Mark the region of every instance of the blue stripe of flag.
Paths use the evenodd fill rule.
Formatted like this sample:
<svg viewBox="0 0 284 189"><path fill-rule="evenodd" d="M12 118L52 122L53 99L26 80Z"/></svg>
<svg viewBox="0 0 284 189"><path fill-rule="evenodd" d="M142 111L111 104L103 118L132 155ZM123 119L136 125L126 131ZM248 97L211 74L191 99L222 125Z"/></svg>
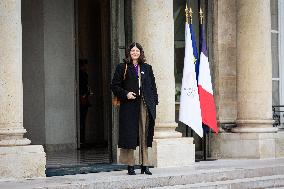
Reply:
<svg viewBox="0 0 284 189"><path fill-rule="evenodd" d="M190 28L192 43L193 50L193 54L196 60L195 65L196 79L198 82L199 68L199 59L198 50L196 44L196 40L194 36L195 36L194 33L192 24L190 24Z"/></svg>
<svg viewBox="0 0 284 189"><path fill-rule="evenodd" d="M204 26L202 23L200 27L201 29L201 33L200 37L201 43L201 52L203 52L203 53L207 58L208 56L206 44L205 36L204 35L205 31Z"/></svg>

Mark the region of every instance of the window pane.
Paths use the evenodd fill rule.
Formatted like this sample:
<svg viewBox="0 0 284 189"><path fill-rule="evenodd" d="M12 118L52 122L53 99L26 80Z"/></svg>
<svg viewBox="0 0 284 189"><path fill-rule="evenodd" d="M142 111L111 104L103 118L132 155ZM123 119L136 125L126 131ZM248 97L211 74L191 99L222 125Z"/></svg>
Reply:
<svg viewBox="0 0 284 189"><path fill-rule="evenodd" d="M278 30L278 0L270 0L271 16L271 29L274 30Z"/></svg>
<svg viewBox="0 0 284 189"><path fill-rule="evenodd" d="M174 40L177 41L184 41L184 37L185 35L184 31L185 25L185 7L186 1L184 0L175 0L173 4L174 6L173 14L174 16Z"/></svg>
<svg viewBox="0 0 284 189"><path fill-rule="evenodd" d="M272 81L272 104L274 105L278 105L280 104L279 97L279 81Z"/></svg>
<svg viewBox="0 0 284 189"><path fill-rule="evenodd" d="M271 33L271 43L272 59L272 77L275 78L279 78L279 56L278 47L279 49L278 44L278 34L276 33Z"/></svg>
<svg viewBox="0 0 284 189"><path fill-rule="evenodd" d="M176 84L180 83L181 85L182 79L184 59L184 54L185 48L183 47L179 47L181 48L175 48L175 78Z"/></svg>
<svg viewBox="0 0 284 189"><path fill-rule="evenodd" d="M174 59L175 63L175 77L176 87L179 88L182 80L183 66L184 52L185 42L184 44L185 36L185 8L186 0L177 0L173 2L174 8L173 12L174 16L174 40L175 55Z"/></svg>

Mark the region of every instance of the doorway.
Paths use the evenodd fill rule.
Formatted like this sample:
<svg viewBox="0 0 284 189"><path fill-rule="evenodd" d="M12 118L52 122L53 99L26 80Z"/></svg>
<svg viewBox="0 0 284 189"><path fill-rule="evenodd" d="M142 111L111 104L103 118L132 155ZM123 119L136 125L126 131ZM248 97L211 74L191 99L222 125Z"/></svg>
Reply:
<svg viewBox="0 0 284 189"><path fill-rule="evenodd" d="M109 85L111 76L110 63L110 2L103 0L75 0L75 22L76 40L77 88L77 143L79 150L84 151L89 150L96 151L100 151L109 158L108 163L112 162L111 135L111 120L112 115L111 110L111 93Z"/></svg>
<svg viewBox="0 0 284 189"><path fill-rule="evenodd" d="M47 158L47 172L60 171L70 166L76 171L78 166L87 166L99 163L112 163L112 118L111 93L109 85L111 76L110 59L110 1L102 0L67 0L63 1L51 0L46 1L26 0L21 3L23 51L23 96L24 108L23 123L28 132L24 135L31 140L32 144L44 146ZM79 75L79 60L88 62L88 84L90 88L90 105L86 119L85 136L85 146L80 144L80 126Z"/></svg>

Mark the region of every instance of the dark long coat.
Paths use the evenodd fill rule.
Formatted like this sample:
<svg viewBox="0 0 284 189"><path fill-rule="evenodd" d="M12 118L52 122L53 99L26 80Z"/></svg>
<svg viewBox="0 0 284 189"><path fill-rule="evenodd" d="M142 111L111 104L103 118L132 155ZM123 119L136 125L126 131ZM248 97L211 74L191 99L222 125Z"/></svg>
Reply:
<svg viewBox="0 0 284 189"><path fill-rule="evenodd" d="M121 101L120 109L119 114L119 136L118 147L126 149L135 149L139 144L139 118L141 98L143 96L145 102L147 107L149 124L147 132L147 146L152 147L153 138L154 134L154 129L156 114L156 105L158 105L158 97L154 74L153 73L152 66L146 63L140 63L141 83L141 96L138 97L139 91L138 76L137 76L134 65L129 62L124 80L125 62L117 65L111 84L111 88L115 96L117 96ZM127 99L128 92L133 92L137 94L137 98L135 100L131 99Z"/></svg>

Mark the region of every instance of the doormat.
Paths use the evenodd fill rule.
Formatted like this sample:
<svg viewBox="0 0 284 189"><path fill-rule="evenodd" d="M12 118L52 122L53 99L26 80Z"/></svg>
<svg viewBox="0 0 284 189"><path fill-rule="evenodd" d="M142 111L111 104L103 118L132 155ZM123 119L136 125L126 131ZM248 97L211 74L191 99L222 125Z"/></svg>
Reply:
<svg viewBox="0 0 284 189"><path fill-rule="evenodd" d="M118 171L127 170L127 165L111 164L91 164L87 165L72 165L68 166L52 167L48 167L45 172L47 177L58 176L70 175L81 174L96 173L103 172ZM136 164L135 169L139 169L140 167L141 166L137 165Z"/></svg>

